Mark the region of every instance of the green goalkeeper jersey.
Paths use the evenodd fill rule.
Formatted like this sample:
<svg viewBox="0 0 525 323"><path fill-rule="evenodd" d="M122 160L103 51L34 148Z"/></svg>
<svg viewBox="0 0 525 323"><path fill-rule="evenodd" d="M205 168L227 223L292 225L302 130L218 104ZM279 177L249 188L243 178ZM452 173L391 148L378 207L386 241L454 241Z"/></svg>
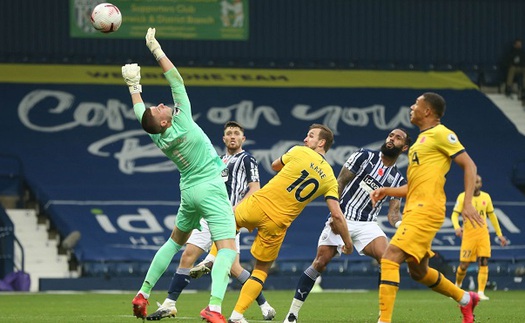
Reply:
<svg viewBox="0 0 525 323"><path fill-rule="evenodd" d="M221 179L221 172L225 169L225 165L219 157L209 138L193 119L192 116L191 105L181 76L177 69L173 68L164 74L170 85L175 106L175 110L170 127L160 134L149 134L154 143L160 148L167 157L175 163L181 175L180 184L181 190L206 181ZM143 102L134 105L135 114L138 120L142 121L142 116L146 108Z"/></svg>

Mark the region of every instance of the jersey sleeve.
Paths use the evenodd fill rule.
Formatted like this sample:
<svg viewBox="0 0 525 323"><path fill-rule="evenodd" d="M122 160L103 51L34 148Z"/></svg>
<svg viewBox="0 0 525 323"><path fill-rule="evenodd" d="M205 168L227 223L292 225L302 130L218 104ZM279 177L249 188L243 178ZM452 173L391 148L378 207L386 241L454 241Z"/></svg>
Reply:
<svg viewBox="0 0 525 323"><path fill-rule="evenodd" d="M463 209L463 207L464 193L460 193L457 198L453 210L451 217L451 221L455 230L460 228L461 227L459 223L459 216L461 213Z"/></svg>
<svg viewBox="0 0 525 323"><path fill-rule="evenodd" d="M249 183L256 182L260 182L260 178L259 173L258 164L255 158L251 155L248 155L243 158L244 167L246 171L247 176L246 176L248 184Z"/></svg>
<svg viewBox="0 0 525 323"><path fill-rule="evenodd" d="M458 195L456 202L454 206L453 211L459 213L457 214L461 214L463 210L464 200L464 192L463 192Z"/></svg>
<svg viewBox="0 0 525 323"><path fill-rule="evenodd" d="M390 187L400 187L408 184L405 178L400 174L400 177L398 181L393 185ZM389 200L397 200L402 201L402 197L397 197L393 196L389 198L391 199Z"/></svg>
<svg viewBox="0 0 525 323"><path fill-rule="evenodd" d="M281 162L285 165L292 159L295 153L298 149L296 148L299 146L295 146L291 148L286 152L286 153L281 156Z"/></svg>
<svg viewBox="0 0 525 323"><path fill-rule="evenodd" d="M451 217L451 221L455 230L460 228L461 227L459 223L459 213L455 211L453 211Z"/></svg>
<svg viewBox="0 0 525 323"><path fill-rule="evenodd" d="M330 176L330 178L328 184L328 188L326 193L324 195L325 200L330 199L332 199L339 200L338 185L337 178L336 180L335 175Z"/></svg>
<svg viewBox="0 0 525 323"><path fill-rule="evenodd" d="M454 132L444 126L444 130L439 132L438 143L438 149L447 155L453 158L465 150L464 146L463 146Z"/></svg>
<svg viewBox="0 0 525 323"><path fill-rule="evenodd" d="M493 214L494 210L494 207L492 201L492 200L489 194L485 195L487 196L487 213L491 213L492 212Z"/></svg>
<svg viewBox="0 0 525 323"><path fill-rule="evenodd" d="M145 104L142 102L138 103L136 103L133 107L135 115L139 122L142 122L142 117L145 111Z"/></svg>
<svg viewBox="0 0 525 323"><path fill-rule="evenodd" d="M363 163L367 158L367 152L363 149L359 149L359 150L351 154L352 155L348 158L343 167L347 168L350 171L355 174L357 174Z"/></svg>
<svg viewBox="0 0 525 323"><path fill-rule="evenodd" d="M494 214L494 209L492 201L490 195L487 194L487 215L498 237L502 236L502 231L499 222L495 213Z"/></svg>
<svg viewBox="0 0 525 323"><path fill-rule="evenodd" d="M175 67L168 71L164 73L164 74L170 85L173 99L175 112L172 119L174 119L181 116L192 120L192 114L190 101L187 93L184 84L182 77Z"/></svg>
<svg viewBox="0 0 525 323"><path fill-rule="evenodd" d="M497 218L494 212L488 212L488 217L492 225L493 226L497 236L499 237L502 236L502 231Z"/></svg>

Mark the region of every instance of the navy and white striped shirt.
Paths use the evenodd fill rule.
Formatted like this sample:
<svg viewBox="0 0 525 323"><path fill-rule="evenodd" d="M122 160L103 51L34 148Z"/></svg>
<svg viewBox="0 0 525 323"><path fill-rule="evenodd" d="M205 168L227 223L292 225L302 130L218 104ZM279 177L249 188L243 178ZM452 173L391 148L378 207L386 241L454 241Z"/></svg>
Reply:
<svg viewBox="0 0 525 323"><path fill-rule="evenodd" d="M390 197L385 197L377 203L375 207L372 207L370 196L371 191L381 187L398 187L406 184L406 180L402 175L395 164L392 166L385 166L382 161L380 151L375 151L367 149L360 149L349 157L343 166L355 174L355 178L351 182L346 185L340 198L340 205L343 212L348 220L357 221L376 221L382 205L385 200Z"/></svg>
<svg viewBox="0 0 525 323"><path fill-rule="evenodd" d="M228 193L232 206L236 205L245 195L249 189L248 184L252 182L259 182L259 175L258 164L255 158L249 153L245 151L242 151L234 155L229 155L225 154L221 156L221 158L228 168L228 178L226 184Z"/></svg>

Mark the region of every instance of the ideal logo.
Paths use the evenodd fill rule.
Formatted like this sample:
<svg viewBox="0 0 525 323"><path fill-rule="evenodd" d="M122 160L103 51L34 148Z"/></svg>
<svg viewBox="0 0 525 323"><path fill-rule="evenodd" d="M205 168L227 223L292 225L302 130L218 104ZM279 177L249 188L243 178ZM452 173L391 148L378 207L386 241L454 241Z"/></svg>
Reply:
<svg viewBox="0 0 525 323"><path fill-rule="evenodd" d="M382 187L381 184L369 175L367 174L361 183L367 184L366 185L370 188L368 189L364 189L368 192L378 189ZM361 184L360 186L362 187Z"/></svg>
<svg viewBox="0 0 525 323"><path fill-rule="evenodd" d="M138 214L127 214L119 215L113 223L108 216L102 213L102 210L98 209L93 209L90 211L94 214L97 221L101 228L107 233L119 233L119 231L123 231L131 233L149 234L162 233L167 230L172 231L175 221L177 215L167 215L163 220L164 227L161 225L153 213L148 208L138 208Z"/></svg>

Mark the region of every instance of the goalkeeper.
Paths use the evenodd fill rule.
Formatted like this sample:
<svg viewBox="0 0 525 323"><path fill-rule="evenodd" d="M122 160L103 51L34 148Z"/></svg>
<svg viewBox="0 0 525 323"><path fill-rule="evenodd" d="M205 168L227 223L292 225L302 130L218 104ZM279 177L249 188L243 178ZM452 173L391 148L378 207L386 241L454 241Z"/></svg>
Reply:
<svg viewBox="0 0 525 323"><path fill-rule="evenodd" d="M235 220L222 175L225 166L212 145L210 140L200 127L193 121L190 102L181 75L165 54L155 36L155 28L149 28L146 37L146 44L160 65L169 83L174 101L174 107L172 108L162 103L146 108L141 96L142 89L140 83L140 67L136 64L127 64L122 67L122 73L131 95L134 111L143 128L150 136L152 140L177 167L180 173L181 202L174 227L170 237L155 254L139 292L132 301L134 315L139 318L146 318L148 299L152 289L171 262L173 257L187 241L193 229L200 229L200 219L204 218L207 222L213 239L219 250L211 274L212 282L209 306L202 310L200 316L208 322L226 322L221 313L221 306L229 280L229 272L237 254L235 243Z"/></svg>

